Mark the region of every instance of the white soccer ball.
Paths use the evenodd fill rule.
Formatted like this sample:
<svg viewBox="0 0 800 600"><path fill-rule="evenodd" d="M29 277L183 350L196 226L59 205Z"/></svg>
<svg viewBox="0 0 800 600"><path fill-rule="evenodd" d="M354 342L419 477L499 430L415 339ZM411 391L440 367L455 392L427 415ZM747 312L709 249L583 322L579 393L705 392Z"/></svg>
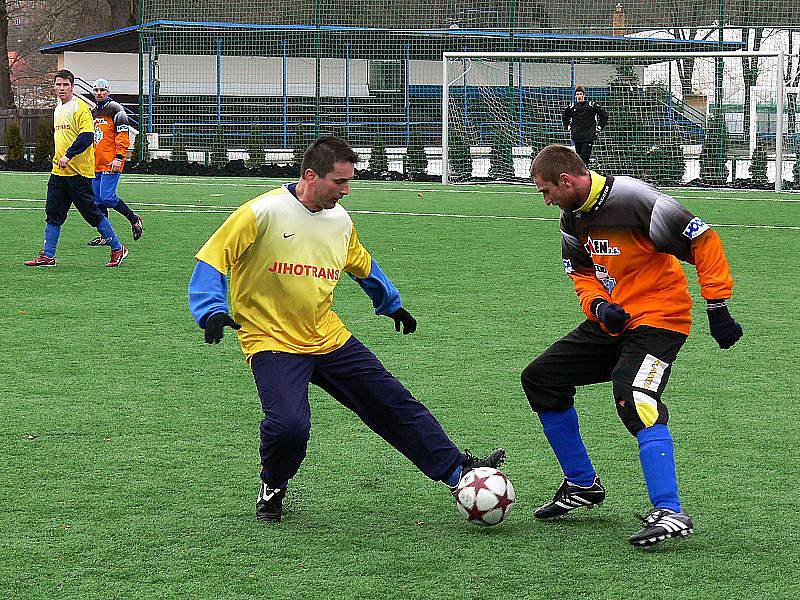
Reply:
<svg viewBox="0 0 800 600"><path fill-rule="evenodd" d="M468 521L475 524L485 526L497 525L507 518L512 508L516 496L514 488L510 480L499 470L489 467L480 467L470 471L462 477L457 486L455 494L456 506L460 514Z"/></svg>

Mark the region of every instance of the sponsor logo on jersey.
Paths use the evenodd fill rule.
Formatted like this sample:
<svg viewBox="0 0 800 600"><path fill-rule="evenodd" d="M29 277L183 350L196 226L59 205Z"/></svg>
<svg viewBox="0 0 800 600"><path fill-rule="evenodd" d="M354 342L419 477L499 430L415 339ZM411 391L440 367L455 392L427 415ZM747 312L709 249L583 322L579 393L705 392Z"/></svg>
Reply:
<svg viewBox="0 0 800 600"><path fill-rule="evenodd" d="M563 259L563 264L565 273L569 275L570 274L574 273L574 269L573 267L570 259Z"/></svg>
<svg viewBox="0 0 800 600"><path fill-rule="evenodd" d="M634 379L632 386L646 390L656 392L660 386L663 377L670 365L666 362L650 354L647 354L641 364Z"/></svg>
<svg viewBox="0 0 800 600"><path fill-rule="evenodd" d="M613 182L613 176L607 176L606 181L594 205L591 209L591 212L595 212L599 210L601 206L605 203L609 196Z"/></svg>
<svg viewBox="0 0 800 600"><path fill-rule="evenodd" d="M610 277L607 269L604 265L594 264L596 278L599 280L608 293L609 295L613 292L616 282L615 278Z"/></svg>
<svg viewBox="0 0 800 600"><path fill-rule="evenodd" d="M340 270L336 269L313 265L295 263L291 263L275 261L273 265L267 270L270 272L283 275L292 275L319 278L333 280L339 280L340 276Z"/></svg>
<svg viewBox="0 0 800 600"><path fill-rule="evenodd" d="M608 256L620 255L619 247L613 245L607 240L602 239L594 240L589 236L585 245L587 252L591 255L610 255Z"/></svg>
<svg viewBox="0 0 800 600"><path fill-rule="evenodd" d="M116 128L116 132L118 133L123 132L127 132L129 129L128 125L123 125L118 125Z"/></svg>
<svg viewBox="0 0 800 600"><path fill-rule="evenodd" d="M683 232L684 236L692 240L696 238L711 228L708 225L704 223L704 221L698 217L695 217L689 222Z"/></svg>

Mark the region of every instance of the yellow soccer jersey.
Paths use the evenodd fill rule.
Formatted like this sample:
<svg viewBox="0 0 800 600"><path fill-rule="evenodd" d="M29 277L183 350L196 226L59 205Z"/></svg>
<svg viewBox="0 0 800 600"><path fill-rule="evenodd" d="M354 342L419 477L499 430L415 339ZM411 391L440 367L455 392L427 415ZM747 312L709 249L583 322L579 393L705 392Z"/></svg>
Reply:
<svg viewBox="0 0 800 600"><path fill-rule="evenodd" d="M63 104L59 102L54 112L54 128L55 154L54 152L52 174L63 176L81 175L90 178L95 178L94 152L92 144L82 153L72 158L64 170L57 166L57 162L73 144L80 133L90 133L94 136L94 120L88 106L79 98L74 96L71 100Z"/></svg>
<svg viewBox="0 0 800 600"><path fill-rule="evenodd" d="M336 313L332 311L333 290L345 271L359 278L369 277L372 257L360 243L350 216L342 206L312 213L285 188L281 187L266 193L244 204L232 214L197 253L196 258L207 263L224 275L230 271L231 316L243 327L237 332L243 352L248 358L259 351L280 351L299 354L325 354L342 346L351 336Z"/></svg>

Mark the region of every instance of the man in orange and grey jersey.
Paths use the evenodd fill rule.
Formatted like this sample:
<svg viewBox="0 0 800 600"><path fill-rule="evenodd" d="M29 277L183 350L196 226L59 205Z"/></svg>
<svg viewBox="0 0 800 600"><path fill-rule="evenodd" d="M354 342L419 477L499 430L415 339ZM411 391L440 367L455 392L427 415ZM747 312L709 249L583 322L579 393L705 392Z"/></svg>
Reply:
<svg viewBox="0 0 800 600"><path fill-rule="evenodd" d="M572 280L587 320L536 358L522 373L522 386L566 475L553 500L536 509L534 516L540 519L558 518L577 508L598 506L607 494L597 475L580 436L574 401L577 386L612 381L614 400L619 417L638 443L640 461L653 509L643 519L643 527L629 538L632 546L650 546L675 536L687 537L693 530L692 518L683 510L678 496L672 436L667 426L668 412L661 399L673 362L690 332L692 303L680 260L695 265L702 297L706 300L710 332L721 348L728 349L740 339L743 330L728 312L727 301L731 296L733 281L720 238L715 231L671 197L641 181L628 177L606 177L587 169L582 159L568 147L553 145L542 150L532 162L531 175L546 204L561 208L562 256L565 270Z"/></svg>
<svg viewBox="0 0 800 600"><path fill-rule="evenodd" d="M93 89L96 105L92 112L95 127L94 138L95 174L93 185L95 202L104 214L108 216L108 208L112 208L127 218L131 225L134 242L142 236L142 220L117 196L117 188L122 172L130 141L129 134L129 121L124 109L120 104L109 97L110 85L106 79L98 79L94 82ZM109 242L101 235L87 242L91 246L102 246Z"/></svg>

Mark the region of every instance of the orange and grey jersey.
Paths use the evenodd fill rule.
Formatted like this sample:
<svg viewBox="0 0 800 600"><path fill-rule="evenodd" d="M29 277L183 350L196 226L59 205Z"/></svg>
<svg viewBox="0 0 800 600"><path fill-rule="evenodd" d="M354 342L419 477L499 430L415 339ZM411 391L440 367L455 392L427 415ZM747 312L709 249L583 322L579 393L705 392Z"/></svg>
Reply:
<svg viewBox="0 0 800 600"><path fill-rule="evenodd" d="M709 226L671 197L643 182L629 177L606 177L591 171L592 185L589 199L577 210L561 214L562 252L565 271L572 278L584 312L592 321L598 321L591 309L592 302L599 298L619 304L632 316L626 328L646 325L688 334L691 326L691 301L686 278L679 260L695 265L702 295L706 300L731 298L733 282L720 238Z"/></svg>
<svg viewBox="0 0 800 600"><path fill-rule="evenodd" d="M124 109L120 104L113 100L109 100L102 104L98 104L92 111L95 126L94 139L95 172L106 172L111 170L110 163L117 157L124 161L129 145L129 121Z"/></svg>

